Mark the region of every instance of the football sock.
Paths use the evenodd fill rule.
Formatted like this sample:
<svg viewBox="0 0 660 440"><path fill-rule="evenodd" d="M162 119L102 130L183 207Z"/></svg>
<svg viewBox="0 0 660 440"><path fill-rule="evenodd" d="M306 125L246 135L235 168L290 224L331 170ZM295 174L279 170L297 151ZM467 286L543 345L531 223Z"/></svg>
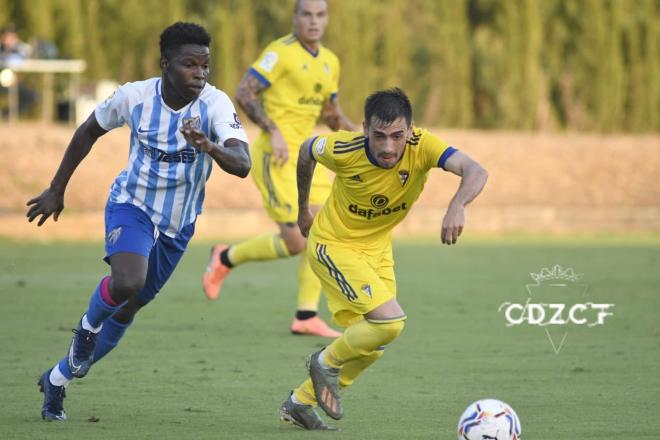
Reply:
<svg viewBox="0 0 660 440"><path fill-rule="evenodd" d="M317 311L321 292L321 283L319 279L313 271L311 267L305 251L303 251L300 256L300 260L298 270L298 287L297 310L302 311Z"/></svg>
<svg viewBox="0 0 660 440"><path fill-rule="evenodd" d="M283 258L290 256L289 252L283 239L279 234L265 234L242 242L229 248L227 257L233 266L237 266L248 261L262 261Z"/></svg>
<svg viewBox="0 0 660 440"><path fill-rule="evenodd" d="M96 363L108 353L115 348L120 340L124 335L129 326L132 324L132 320L126 324L116 321L113 317L109 317L104 323L102 329L97 338L93 362Z"/></svg>
<svg viewBox="0 0 660 440"><path fill-rule="evenodd" d="M110 277L106 276L101 281L91 296L87 312L85 314L87 322L91 328L99 328L105 319L114 313L122 305L114 303L110 297L109 292L109 285Z"/></svg>
<svg viewBox="0 0 660 440"><path fill-rule="evenodd" d="M359 375L383 355L383 346L393 341L400 334L404 327L405 315L395 320L372 322L364 320L350 326L345 330L342 336L336 339L322 353L322 363L333 368L340 368L339 384L343 388L352 384L355 379ZM309 378L293 391L297 401L309 405L316 405L316 399L312 382Z"/></svg>
<svg viewBox="0 0 660 440"><path fill-rule="evenodd" d="M310 319L316 316L317 312L316 311L306 310L297 310L295 318L298 320L305 320Z"/></svg>
<svg viewBox="0 0 660 440"><path fill-rule="evenodd" d="M317 403L312 381L309 377L306 381L293 391L293 396L296 401L302 404L316 406Z"/></svg>
<svg viewBox="0 0 660 440"><path fill-rule="evenodd" d="M230 247L229 249L229 247L220 252L220 262L225 266L226 266L233 269L234 265L229 259L229 255L228 257Z"/></svg>
<svg viewBox="0 0 660 440"><path fill-rule="evenodd" d="M56 364L51 371L49 379L52 385L59 386L66 386L72 381L73 377L68 366L68 361L66 356Z"/></svg>
<svg viewBox="0 0 660 440"><path fill-rule="evenodd" d="M405 316L394 320L373 322L373 321L362 320L348 327L341 336L333 341L324 351L324 363L333 368L340 368L348 362L363 356L367 356L379 348L388 344L394 340L400 334L404 327Z"/></svg>
<svg viewBox="0 0 660 440"><path fill-rule="evenodd" d="M349 387L359 375L382 356L384 353L384 347L380 347L371 353L353 360L349 361L342 366L339 377L339 384L341 388Z"/></svg>

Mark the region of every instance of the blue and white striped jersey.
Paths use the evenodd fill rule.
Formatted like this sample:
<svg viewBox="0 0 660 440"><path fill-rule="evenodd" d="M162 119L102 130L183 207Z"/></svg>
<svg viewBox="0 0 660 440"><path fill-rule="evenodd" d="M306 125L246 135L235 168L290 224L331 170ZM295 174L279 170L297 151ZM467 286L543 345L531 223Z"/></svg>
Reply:
<svg viewBox="0 0 660 440"><path fill-rule="evenodd" d="M144 211L161 233L173 237L184 227L193 222L201 212L205 191L205 183L211 172L213 160L209 155L194 148L188 144L179 130L182 125L187 124L201 129L212 142L221 143L231 138L249 142L230 99L224 92L207 83L199 97L178 111L174 111L166 105L161 95L161 78L153 78L148 80L124 84L108 99L95 108L95 117L102 128L109 130L128 124L131 130L128 166L116 178L110 189L110 201L116 203L131 203Z"/></svg>

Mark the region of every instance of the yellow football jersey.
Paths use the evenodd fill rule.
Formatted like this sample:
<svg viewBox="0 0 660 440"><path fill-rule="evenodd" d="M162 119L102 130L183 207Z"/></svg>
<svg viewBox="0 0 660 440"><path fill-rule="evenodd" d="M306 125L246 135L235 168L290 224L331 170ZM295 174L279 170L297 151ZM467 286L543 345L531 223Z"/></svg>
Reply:
<svg viewBox="0 0 660 440"><path fill-rule="evenodd" d="M340 65L337 56L322 45L315 54L305 48L292 33L269 44L248 71L268 88L263 92L263 105L267 115L277 124L289 146L291 160L297 158L299 148L301 143L310 136L321 112L324 102L335 96L338 91ZM255 145L265 151L272 151L267 134L263 132Z"/></svg>
<svg viewBox="0 0 660 440"><path fill-rule="evenodd" d="M404 219L419 196L427 179L427 174L430 169L444 166L446 159L457 150L449 146L438 137L423 129L414 128L412 136L407 143L402 157L395 167L388 169L381 168L370 155L367 137L363 133L342 131L330 135L317 137L310 143L310 154L317 161L336 173L331 195L314 221L310 234L318 242L336 242L365 249L381 249L391 244L391 229Z"/></svg>

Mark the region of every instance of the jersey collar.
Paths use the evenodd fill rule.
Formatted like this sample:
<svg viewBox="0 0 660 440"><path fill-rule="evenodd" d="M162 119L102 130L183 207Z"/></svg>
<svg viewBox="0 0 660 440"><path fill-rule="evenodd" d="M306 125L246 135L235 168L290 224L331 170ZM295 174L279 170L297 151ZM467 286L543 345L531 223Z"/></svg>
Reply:
<svg viewBox="0 0 660 440"><path fill-rule="evenodd" d="M294 32L294 37L295 37L299 44L304 50L315 58L318 57L318 56L320 52L320 43L319 46L319 50L318 48L315 52L308 49L301 41L295 33Z"/></svg>

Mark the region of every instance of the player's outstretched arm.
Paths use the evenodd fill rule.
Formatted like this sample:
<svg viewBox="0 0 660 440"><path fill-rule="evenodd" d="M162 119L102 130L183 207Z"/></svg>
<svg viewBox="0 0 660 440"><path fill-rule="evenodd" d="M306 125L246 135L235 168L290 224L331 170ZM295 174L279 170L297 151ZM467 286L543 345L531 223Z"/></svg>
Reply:
<svg viewBox="0 0 660 440"><path fill-rule="evenodd" d="M449 157L445 163L444 169L462 177L459 188L450 203L442 223L442 231L441 233L442 243L450 245L455 244L458 238L462 233L465 222L465 206L473 200L482 190L486 183L488 176L488 172L479 164L460 151L457 151Z"/></svg>
<svg viewBox="0 0 660 440"><path fill-rule="evenodd" d="M93 112L84 123L80 125L74 134L66 150L56 174L49 187L38 196L28 201L26 205L30 207L26 215L30 223L36 218L41 216L38 222L39 227L52 215L55 222L64 208L64 194L67 185L76 168L89 152L98 138L107 132L98 123Z"/></svg>
<svg viewBox="0 0 660 440"><path fill-rule="evenodd" d="M221 145L215 143L208 139L204 133L200 130L187 127L180 127L181 132L188 143L198 150L208 153L221 168L228 173L243 178L247 176L251 168L251 162L248 144L240 140L232 138L228 139Z"/></svg>
<svg viewBox="0 0 660 440"><path fill-rule="evenodd" d="M276 124L267 115L263 107L260 96L266 86L248 71L240 81L236 94L236 100L240 108L247 114L248 118L258 126L265 132L269 134L273 151L273 156L276 163L283 165L288 159L288 150L286 142L281 132Z"/></svg>
<svg viewBox="0 0 660 440"><path fill-rule="evenodd" d="M358 131L358 129L344 114L338 102L338 97L335 96L325 102L322 112L321 117L325 124L334 131L341 130Z"/></svg>
<svg viewBox="0 0 660 440"><path fill-rule="evenodd" d="M298 198L299 211L298 212L298 226L303 236L307 237L313 221L313 214L309 206L309 196L313 174L316 166L316 161L310 155L309 151L313 138L307 140L301 145L297 164L297 176Z"/></svg>

